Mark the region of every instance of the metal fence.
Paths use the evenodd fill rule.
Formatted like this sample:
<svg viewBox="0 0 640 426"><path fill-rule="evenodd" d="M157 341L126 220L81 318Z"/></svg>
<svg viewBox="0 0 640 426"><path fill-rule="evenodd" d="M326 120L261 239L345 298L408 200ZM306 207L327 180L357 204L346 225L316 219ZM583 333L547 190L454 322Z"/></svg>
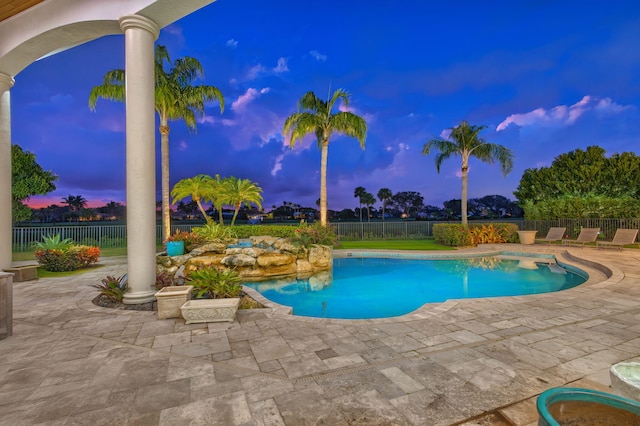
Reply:
<svg viewBox="0 0 640 426"><path fill-rule="evenodd" d="M79 244L94 245L105 248L126 246L126 225L77 225L75 226L53 226L19 227L13 228L12 235L13 251L19 252L32 251L35 243L42 241L42 237L60 234L61 238L69 238ZM344 222L330 223L339 240L409 239L427 238L432 236L433 226L440 223L460 223L458 222L414 221L388 221L384 222ZM611 240L617 228L627 228L636 229L640 228L640 217L629 219L568 219L531 221L520 219L485 221L473 221L469 224L482 224L510 222L516 224L520 230L537 230L539 238L545 236L550 227L566 227L568 238L576 238L582 227L598 227L602 230L600 237L606 240ZM170 226L173 234L176 230L189 231L199 224L181 224ZM156 241L158 245L162 242L162 226L157 224L156 233Z"/></svg>
<svg viewBox="0 0 640 426"><path fill-rule="evenodd" d="M67 226L46 226L24 227L14 227L12 230L12 247L14 252L24 252L34 250L35 243L42 241L44 236L53 236L59 234L62 239L69 238L78 244L97 246L101 248L126 247L127 235L126 225L69 225ZM185 231L190 231L196 224L171 225L171 233L173 234L176 230ZM156 244L162 243L162 225L156 225Z"/></svg>

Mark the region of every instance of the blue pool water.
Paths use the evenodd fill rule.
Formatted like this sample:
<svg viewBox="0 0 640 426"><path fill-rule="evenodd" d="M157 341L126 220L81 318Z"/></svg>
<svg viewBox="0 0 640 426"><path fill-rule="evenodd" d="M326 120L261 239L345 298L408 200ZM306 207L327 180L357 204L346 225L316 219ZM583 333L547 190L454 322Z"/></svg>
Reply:
<svg viewBox="0 0 640 426"><path fill-rule="evenodd" d="M425 260L373 258L344 258L334 259L333 273L319 274L305 280L291 279L267 281L243 284L258 291L271 301L292 307L294 315L317 317L351 319L383 318L407 314L427 303L443 302L450 299L479 298L533 294L559 291L579 285L586 281L587 275L577 270L566 270L555 264L548 265L530 260L523 261L493 257L451 260Z"/></svg>

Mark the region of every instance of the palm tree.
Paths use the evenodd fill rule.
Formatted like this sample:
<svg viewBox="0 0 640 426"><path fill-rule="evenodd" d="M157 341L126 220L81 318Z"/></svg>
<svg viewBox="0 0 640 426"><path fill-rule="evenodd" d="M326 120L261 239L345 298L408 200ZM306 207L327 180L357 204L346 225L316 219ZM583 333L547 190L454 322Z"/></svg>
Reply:
<svg viewBox="0 0 640 426"><path fill-rule="evenodd" d="M212 182L212 189L211 200L214 208L218 211L219 223L220 225L224 225L223 211L223 207L227 202L224 192L224 182L226 179L221 179L219 174L216 174L215 177L214 182Z"/></svg>
<svg viewBox="0 0 640 426"><path fill-rule="evenodd" d="M361 202L367 206L367 214L368 222L370 222L370 217L371 219L370 212L370 207L375 204L376 200L373 194L366 192L362 195L361 200Z"/></svg>
<svg viewBox="0 0 640 426"><path fill-rule="evenodd" d="M359 214L360 222L362 222L362 211L363 197L366 193L366 189L364 187L360 186L355 188L354 193L354 198L358 198L359 204Z"/></svg>
<svg viewBox="0 0 640 426"><path fill-rule="evenodd" d="M342 89L337 89L327 101L321 100L311 91L302 96L298 103L298 108L303 111L294 113L286 119L283 128L283 135L290 135L289 142L292 149L296 142L311 133L315 134L321 153L320 200L321 225L327 227L327 188L326 181L329 140L333 132L341 133L358 139L363 150L364 149L367 130L367 126L364 119L353 113L346 111L342 111L332 114L333 107L340 100L345 108L348 108L349 100L349 94Z"/></svg>
<svg viewBox="0 0 640 426"><path fill-rule="evenodd" d="M472 156L486 163L500 162L502 173L506 176L511 170L513 166L513 154L509 149L501 145L488 143L482 138L477 135L487 127L470 125L466 121L462 121L458 126L451 129L450 137L452 141L436 138L429 140L424 146L422 150L422 155L428 155L433 147L439 151L435 158L436 167L439 174L442 162L454 155L458 155L462 158L461 167L461 177L462 185L461 208L462 224L467 225L468 172L469 166L469 160Z"/></svg>
<svg viewBox="0 0 640 426"><path fill-rule="evenodd" d="M203 115L206 102L217 100L220 105L220 112L224 112L224 98L219 89L213 86L201 85L192 85L195 80L204 76L201 63L196 59L191 57L181 58L172 63L165 46L157 45L155 49L155 109L159 117L159 129L161 136L161 167L162 219L164 238L170 236L169 167L169 121L183 120L189 130L196 131L196 114ZM125 97L125 70L119 69L107 72L102 85L92 88L89 97L89 106L91 110L95 111L97 100L101 98L118 101L123 101ZM169 70L165 72L165 62L170 66Z"/></svg>
<svg viewBox="0 0 640 426"><path fill-rule="evenodd" d="M234 212L231 224L233 227L240 208L244 204L248 207L252 203L256 204L260 210L262 207L261 202L263 201L262 190L258 184L250 181L249 179L240 179L233 177L228 177L223 182L223 187L221 190L221 196L230 204L234 207Z"/></svg>
<svg viewBox="0 0 640 426"><path fill-rule="evenodd" d="M68 206L71 212L77 212L86 207L87 201L82 195L73 196L71 194L67 197L62 197L62 202Z"/></svg>
<svg viewBox="0 0 640 426"><path fill-rule="evenodd" d="M215 183L214 179L210 176L201 174L190 178L182 179L175 184L171 192L171 196L173 199L172 204L175 204L179 200L189 197L195 202L199 210L203 215L207 223L212 222L212 220L207 214L201 202L211 201L213 197L213 191Z"/></svg>
<svg viewBox="0 0 640 426"><path fill-rule="evenodd" d="M382 205L382 219L384 223L385 217L385 211L386 205L389 199L393 196L392 191L388 188L382 188L378 191L377 196L380 201L381 201Z"/></svg>

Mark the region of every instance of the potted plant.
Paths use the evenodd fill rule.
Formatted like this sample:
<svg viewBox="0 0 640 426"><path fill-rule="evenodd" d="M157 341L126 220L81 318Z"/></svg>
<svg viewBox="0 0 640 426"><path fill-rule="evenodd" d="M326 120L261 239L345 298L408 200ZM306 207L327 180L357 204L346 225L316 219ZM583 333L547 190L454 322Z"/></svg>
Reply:
<svg viewBox="0 0 640 426"><path fill-rule="evenodd" d="M186 281L193 287L196 298L185 302L181 307L181 313L187 324L207 322L233 321L240 302L240 295L242 291L242 286L238 272L232 269L209 267L191 271L188 276Z"/></svg>
<svg viewBox="0 0 640 426"><path fill-rule="evenodd" d="M167 237L165 241L166 250L167 256L179 256L185 254L185 246L183 237L180 231L176 231L176 233Z"/></svg>

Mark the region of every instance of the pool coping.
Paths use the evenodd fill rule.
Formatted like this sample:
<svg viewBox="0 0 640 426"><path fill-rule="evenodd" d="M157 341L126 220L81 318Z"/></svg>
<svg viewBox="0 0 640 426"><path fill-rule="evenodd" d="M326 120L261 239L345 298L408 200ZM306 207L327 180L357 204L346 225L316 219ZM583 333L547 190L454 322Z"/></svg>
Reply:
<svg viewBox="0 0 640 426"><path fill-rule="evenodd" d="M624 273L612 267L582 258L566 250L557 253L522 251L517 251L499 248L493 245L482 245L476 248L461 249L454 252L448 251L443 252L390 250L343 249L333 250L333 258L352 258L354 253L366 258L373 258L378 257L435 260L468 259L472 258L504 255L508 256L533 257L548 259L555 259L560 266L568 266L579 269L588 274L587 281L577 286L559 292L567 292L578 289L597 287L607 287L616 284L624 278ZM364 319L343 319L301 316L293 314L293 307L279 304L268 299L256 290L243 285L243 291L266 308L251 311L260 311L270 317L306 322L318 322L330 324L381 324L393 322L406 322L426 319L443 313L464 302L478 300L478 298L453 299L442 302L424 304L416 310L403 315L391 317ZM492 298L497 300L505 298L539 297L550 293L535 294L514 296L503 296ZM596 276L593 272L598 272L604 275L604 279Z"/></svg>

